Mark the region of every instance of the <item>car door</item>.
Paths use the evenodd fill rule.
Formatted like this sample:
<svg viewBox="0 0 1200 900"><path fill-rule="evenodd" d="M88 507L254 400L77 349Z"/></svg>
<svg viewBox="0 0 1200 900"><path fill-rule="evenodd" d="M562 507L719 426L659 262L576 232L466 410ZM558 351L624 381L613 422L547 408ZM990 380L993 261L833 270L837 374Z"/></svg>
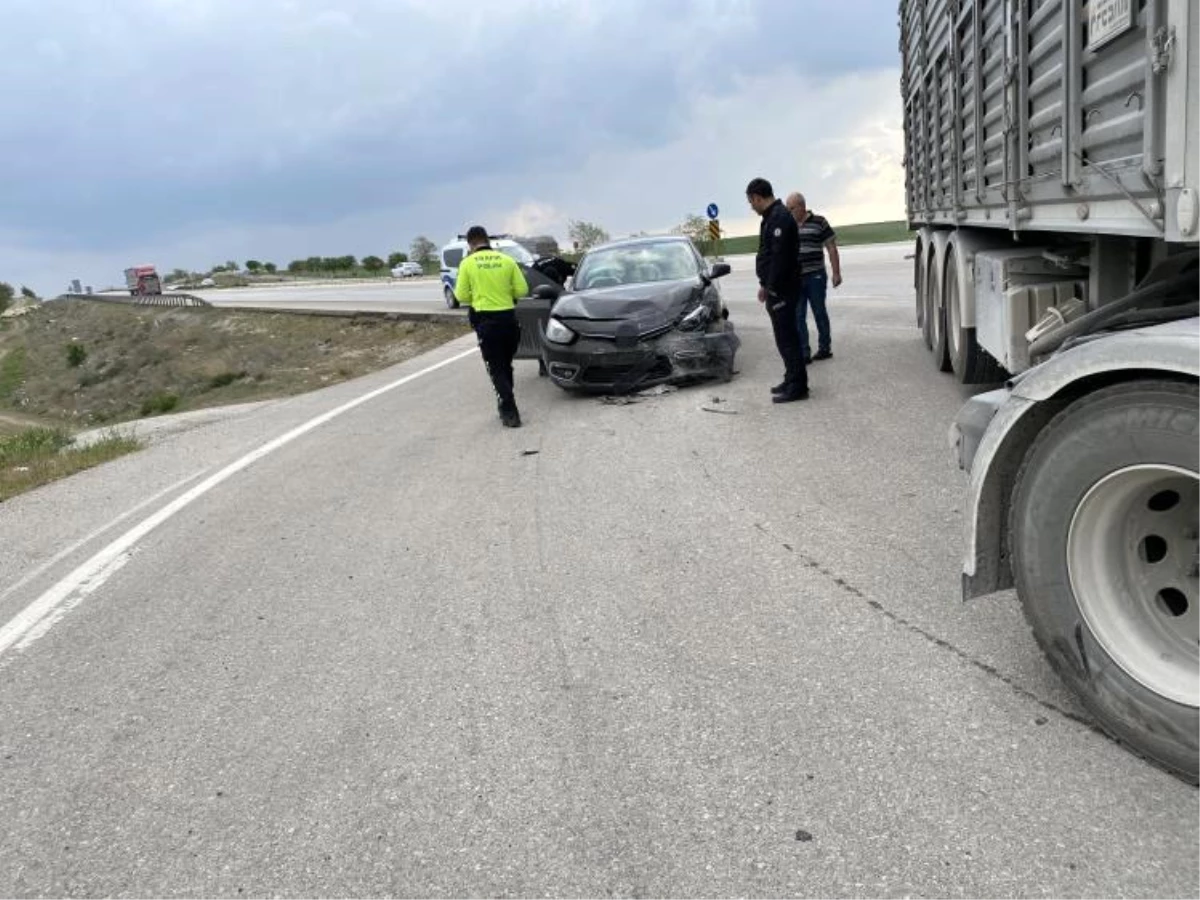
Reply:
<svg viewBox="0 0 1200 900"><path fill-rule="evenodd" d="M519 300L516 305L516 315L521 328L521 339L516 359L541 359L542 340L549 317L550 310L563 288L552 280L531 266L520 265L530 289L530 295Z"/></svg>
<svg viewBox="0 0 1200 900"><path fill-rule="evenodd" d="M692 250L702 277L705 282L704 302L712 307L716 315L727 317L725 313L726 309L721 290L719 277L714 277L713 273L718 263L716 262L711 263L699 253L693 244Z"/></svg>

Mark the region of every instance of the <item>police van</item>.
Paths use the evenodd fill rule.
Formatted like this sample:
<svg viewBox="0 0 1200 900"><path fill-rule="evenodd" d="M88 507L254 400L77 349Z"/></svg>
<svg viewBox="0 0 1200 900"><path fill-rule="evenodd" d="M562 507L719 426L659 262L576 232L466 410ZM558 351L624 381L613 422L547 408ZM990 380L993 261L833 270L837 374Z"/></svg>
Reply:
<svg viewBox="0 0 1200 900"><path fill-rule="evenodd" d="M469 249L465 235L459 235L456 239L447 244L440 251L440 269L446 306L451 309L459 308L459 302L454 292L457 278L458 268ZM523 266L532 266L535 261L533 254L509 235L503 234L490 236L491 245L493 249L509 256Z"/></svg>

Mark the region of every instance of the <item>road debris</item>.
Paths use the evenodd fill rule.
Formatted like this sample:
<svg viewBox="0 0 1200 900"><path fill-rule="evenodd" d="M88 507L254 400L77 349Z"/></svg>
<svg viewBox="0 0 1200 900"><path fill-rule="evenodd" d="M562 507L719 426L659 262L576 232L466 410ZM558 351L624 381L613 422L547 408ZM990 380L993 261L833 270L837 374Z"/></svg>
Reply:
<svg viewBox="0 0 1200 900"><path fill-rule="evenodd" d="M699 408L703 411L728 415L738 415L739 411L727 408L720 408L721 404L725 404L728 402L719 396L713 396L709 404L704 405Z"/></svg>
<svg viewBox="0 0 1200 900"><path fill-rule="evenodd" d="M608 395L601 396L601 402L607 405L629 405L641 402L646 399L662 396L676 392L679 388L666 384L662 384L652 388L628 394Z"/></svg>
<svg viewBox="0 0 1200 900"><path fill-rule="evenodd" d="M676 387L666 384L662 384L652 388L638 392L639 395L648 397L665 395L673 393L677 391Z"/></svg>

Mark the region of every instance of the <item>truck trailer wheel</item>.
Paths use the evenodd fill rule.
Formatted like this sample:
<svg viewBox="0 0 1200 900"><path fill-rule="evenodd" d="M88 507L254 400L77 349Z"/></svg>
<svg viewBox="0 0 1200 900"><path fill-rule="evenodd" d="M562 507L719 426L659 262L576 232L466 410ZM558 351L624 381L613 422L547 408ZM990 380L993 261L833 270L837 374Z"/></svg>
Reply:
<svg viewBox="0 0 1200 900"><path fill-rule="evenodd" d="M936 273L936 255L931 251L924 284L926 298L925 315L925 333L927 346L931 349L936 367L943 372L951 371L946 340L945 311L940 306L940 281Z"/></svg>
<svg viewBox="0 0 1200 900"><path fill-rule="evenodd" d="M929 346L928 333L925 327L925 278L926 264L923 257L924 251L924 242L918 240L914 254L914 288L915 292L916 324L921 331L927 347Z"/></svg>
<svg viewBox="0 0 1200 900"><path fill-rule="evenodd" d="M1191 782L1197 783L1200 691L1200 599L1198 595L1197 518L1200 511L1197 385L1165 381L1139 381L1105 388L1070 405L1043 430L1026 457L1016 483L1009 524L1013 569L1025 616L1050 663L1107 732L1142 755Z"/></svg>
<svg viewBox="0 0 1200 900"><path fill-rule="evenodd" d="M978 344L975 329L965 327L961 324L962 312L955 251L951 249L947 257L944 285L944 300L947 349L951 368L958 380L964 384L992 384L1004 381L1007 374L1001 365Z"/></svg>

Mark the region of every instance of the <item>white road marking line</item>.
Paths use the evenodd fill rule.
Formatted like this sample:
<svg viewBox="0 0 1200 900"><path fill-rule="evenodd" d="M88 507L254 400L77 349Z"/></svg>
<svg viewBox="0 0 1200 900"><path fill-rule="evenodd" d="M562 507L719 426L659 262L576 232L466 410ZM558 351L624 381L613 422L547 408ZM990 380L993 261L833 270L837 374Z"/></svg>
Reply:
<svg viewBox="0 0 1200 900"><path fill-rule="evenodd" d="M201 470L175 483L153 495L59 552L45 562L29 572L19 580L0 592L1 601L33 580L83 546L89 543L118 524L170 493L199 478L206 470Z"/></svg>
<svg viewBox="0 0 1200 900"><path fill-rule="evenodd" d="M209 477L146 519L98 552L25 608L0 629L0 656L14 645L23 651L50 630L67 612L100 587L128 561L140 540L196 500L234 475L289 443L341 415L381 395L478 352L476 348L471 348L361 396L310 420L245 455Z"/></svg>
<svg viewBox="0 0 1200 900"><path fill-rule="evenodd" d="M59 603L22 635L15 645L17 650L23 650L45 634L73 608L100 587L132 558L132 553L127 551L122 553L101 567L99 571L87 573L79 584L66 592L61 592Z"/></svg>

